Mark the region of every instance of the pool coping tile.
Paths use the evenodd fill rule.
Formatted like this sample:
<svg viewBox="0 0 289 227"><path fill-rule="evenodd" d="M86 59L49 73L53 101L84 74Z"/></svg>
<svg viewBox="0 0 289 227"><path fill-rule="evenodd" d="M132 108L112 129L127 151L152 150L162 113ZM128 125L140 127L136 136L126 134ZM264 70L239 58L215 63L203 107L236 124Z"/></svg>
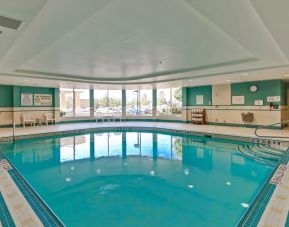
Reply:
<svg viewBox="0 0 289 227"><path fill-rule="evenodd" d="M8 209L7 218L9 218L9 214L13 221L14 225L7 225L0 222L3 226L45 226L65 226L43 201L22 176L15 168L11 162L3 155L2 151L0 151L0 157L1 163L4 161L10 164L11 168L7 169L3 169L0 165L0 174L2 178L2 184L0 188L0 195L5 192L4 200L6 201ZM0 196L0 209L3 203ZM0 218L1 216L1 209L0 211Z"/></svg>
<svg viewBox="0 0 289 227"><path fill-rule="evenodd" d="M7 227L12 227L16 226L13 220L6 203L3 196L1 192L0 193L0 226Z"/></svg>
<svg viewBox="0 0 289 227"><path fill-rule="evenodd" d="M270 224L264 221L262 218L265 213L265 210L268 209L269 202L270 202L274 193L276 193L276 190L279 185L277 186L273 184L270 183L270 181L278 169L279 166L283 164L287 165L289 161L289 150L288 148L277 166L271 175L267 180L258 194L254 200L254 201L247 210L239 221L238 226L243 226L247 227L252 226L270 226ZM285 218L288 218L288 209L287 212L287 217ZM263 218L267 218L269 217L265 217ZM287 199L289 199L288 196Z"/></svg>

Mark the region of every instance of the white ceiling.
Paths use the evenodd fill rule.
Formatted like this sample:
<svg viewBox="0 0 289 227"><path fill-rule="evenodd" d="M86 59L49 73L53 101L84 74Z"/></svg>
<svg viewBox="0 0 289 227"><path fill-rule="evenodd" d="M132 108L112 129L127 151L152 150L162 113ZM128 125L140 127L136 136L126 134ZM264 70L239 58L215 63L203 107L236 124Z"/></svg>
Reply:
<svg viewBox="0 0 289 227"><path fill-rule="evenodd" d="M123 87L145 87L149 86L160 87L181 85L186 86L191 86L241 81L284 78L283 76L289 73L289 27L285 25L289 18L289 0L261 0L243 1L221 0L216 1L206 0L55 0L0 0L0 15L22 20L23 24L17 31L0 28L4 32L0 36L0 83L11 84L23 84L39 86L72 86L77 87L81 86L100 87L112 86L116 88Z"/></svg>

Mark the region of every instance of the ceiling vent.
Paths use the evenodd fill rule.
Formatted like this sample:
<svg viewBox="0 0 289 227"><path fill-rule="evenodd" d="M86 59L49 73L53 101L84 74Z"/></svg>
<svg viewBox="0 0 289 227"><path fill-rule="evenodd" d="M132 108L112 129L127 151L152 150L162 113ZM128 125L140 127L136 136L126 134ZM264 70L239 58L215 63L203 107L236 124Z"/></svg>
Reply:
<svg viewBox="0 0 289 227"><path fill-rule="evenodd" d="M11 29L17 30L20 25L23 22L21 21L10 18L2 16L0 16L0 26Z"/></svg>

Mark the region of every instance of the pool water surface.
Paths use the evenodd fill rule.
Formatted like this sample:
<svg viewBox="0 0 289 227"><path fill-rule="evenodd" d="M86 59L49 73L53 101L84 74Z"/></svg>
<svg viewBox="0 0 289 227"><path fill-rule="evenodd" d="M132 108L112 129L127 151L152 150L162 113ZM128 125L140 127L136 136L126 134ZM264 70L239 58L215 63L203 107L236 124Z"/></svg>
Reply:
<svg viewBox="0 0 289 227"><path fill-rule="evenodd" d="M242 154L237 148L255 145L238 142L157 132L144 132L116 131L61 137L55 137L17 141L16 143L5 143L0 146L5 155L52 210L62 221L66 226L232 226L236 225L274 169L274 166L256 160Z"/></svg>

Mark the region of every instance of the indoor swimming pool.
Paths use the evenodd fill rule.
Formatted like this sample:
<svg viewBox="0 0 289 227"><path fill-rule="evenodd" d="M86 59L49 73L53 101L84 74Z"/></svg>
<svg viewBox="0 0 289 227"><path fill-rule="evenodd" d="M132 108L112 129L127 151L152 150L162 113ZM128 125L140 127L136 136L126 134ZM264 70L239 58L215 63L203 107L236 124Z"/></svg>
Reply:
<svg viewBox="0 0 289 227"><path fill-rule="evenodd" d="M108 131L59 137L50 137L17 141L13 143L3 143L0 147L6 157L22 175L43 200L65 225L70 226L216 226L233 226L237 224L245 212L252 203L264 184L271 175L282 155L281 151L268 146L232 141L153 131Z"/></svg>

